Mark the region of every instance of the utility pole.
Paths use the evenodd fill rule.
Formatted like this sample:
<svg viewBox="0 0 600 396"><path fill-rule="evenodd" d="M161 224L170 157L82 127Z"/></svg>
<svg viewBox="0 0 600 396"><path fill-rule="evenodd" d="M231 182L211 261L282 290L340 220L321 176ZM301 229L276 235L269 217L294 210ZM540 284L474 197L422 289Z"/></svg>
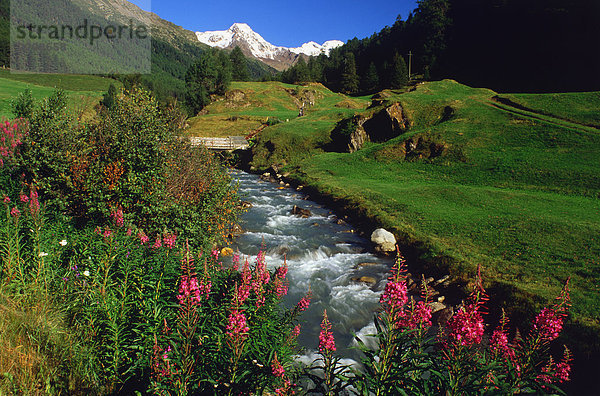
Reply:
<svg viewBox="0 0 600 396"><path fill-rule="evenodd" d="M411 80L411 71L412 55L412 51L409 50L408 56L409 58L408 73L408 77L410 83Z"/></svg>

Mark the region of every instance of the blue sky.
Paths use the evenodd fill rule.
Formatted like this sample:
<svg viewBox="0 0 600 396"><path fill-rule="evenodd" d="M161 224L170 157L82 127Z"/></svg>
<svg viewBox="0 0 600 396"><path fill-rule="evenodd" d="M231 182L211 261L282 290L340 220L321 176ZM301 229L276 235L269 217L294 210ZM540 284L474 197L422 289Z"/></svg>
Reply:
<svg viewBox="0 0 600 396"><path fill-rule="evenodd" d="M327 40L336 39L346 41L355 37L362 38L367 37L380 30L387 25L392 25L399 13L404 20L416 6L415 0L365 0L351 1L329 0L275 1L228 0L220 1L180 0L128 0L147 10L150 10L163 18L192 31L227 30L234 22L245 22L268 41L275 45L294 47L311 40L321 43Z"/></svg>

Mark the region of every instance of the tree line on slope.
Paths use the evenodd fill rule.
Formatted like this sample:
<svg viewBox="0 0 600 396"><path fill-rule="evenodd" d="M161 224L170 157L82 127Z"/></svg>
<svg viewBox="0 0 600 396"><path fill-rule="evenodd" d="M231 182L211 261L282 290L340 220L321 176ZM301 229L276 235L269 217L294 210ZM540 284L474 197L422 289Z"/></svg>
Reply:
<svg viewBox="0 0 600 396"><path fill-rule="evenodd" d="M394 88L396 80L391 74L397 70L394 60L396 52L404 61L409 55L413 73L420 74L426 79L452 78L469 85L486 87L503 92L538 92L592 90L600 90L600 53L594 50L600 43L600 26L596 22L600 17L600 4L588 0L550 1L530 0L493 0L484 2L475 0L417 0L417 7L404 21L399 15L394 24L367 38L350 40L343 46L332 50L329 57L322 55L305 62L301 60L293 67L280 74L281 81L291 83L309 81L321 82L333 90L349 93L368 93L385 88Z"/></svg>

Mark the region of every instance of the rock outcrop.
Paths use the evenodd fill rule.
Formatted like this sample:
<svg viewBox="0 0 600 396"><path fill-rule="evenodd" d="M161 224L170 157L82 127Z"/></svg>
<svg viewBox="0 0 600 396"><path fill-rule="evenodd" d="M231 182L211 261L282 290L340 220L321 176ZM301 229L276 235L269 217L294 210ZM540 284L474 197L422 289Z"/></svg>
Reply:
<svg viewBox="0 0 600 396"><path fill-rule="evenodd" d="M330 148L334 151L347 152L352 153L362 148L365 143L369 141L378 142L383 142L405 133L412 126L412 122L404 109L400 103L395 103L382 110L371 115L355 115L354 117L340 121L331 134L332 143Z"/></svg>

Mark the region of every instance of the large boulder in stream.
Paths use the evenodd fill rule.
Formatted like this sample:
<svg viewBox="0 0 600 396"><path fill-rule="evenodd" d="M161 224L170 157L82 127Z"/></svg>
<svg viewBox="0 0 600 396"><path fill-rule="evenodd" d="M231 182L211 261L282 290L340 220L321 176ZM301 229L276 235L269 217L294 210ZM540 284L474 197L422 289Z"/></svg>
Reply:
<svg viewBox="0 0 600 396"><path fill-rule="evenodd" d="M396 251L396 239L392 233L382 228L379 228L374 231L371 236L371 241L376 245L375 249L377 252L390 253Z"/></svg>

